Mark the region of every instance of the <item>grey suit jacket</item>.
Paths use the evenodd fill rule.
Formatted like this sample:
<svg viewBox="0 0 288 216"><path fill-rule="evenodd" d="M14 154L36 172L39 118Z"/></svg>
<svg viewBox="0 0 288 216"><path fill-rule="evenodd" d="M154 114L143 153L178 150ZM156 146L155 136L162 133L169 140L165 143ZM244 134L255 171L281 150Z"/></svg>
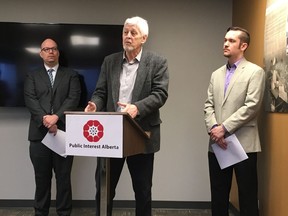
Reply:
<svg viewBox="0 0 288 216"><path fill-rule="evenodd" d="M206 127L208 133L213 126L217 124L223 124L229 133L231 134L235 133L240 142L247 153L261 151L260 141L258 133L257 117L261 106L264 92L265 78L265 73L263 69L245 59L243 59L238 66L233 75L224 97L224 88L226 69L226 64L213 72L210 81L208 89L208 96L205 102L204 109L204 115ZM209 150L212 151L211 146L213 142L210 138L209 145Z"/></svg>
<svg viewBox="0 0 288 216"><path fill-rule="evenodd" d="M136 105L139 111L139 115L135 119L144 131L151 131L151 137L146 146L146 153L158 152L160 148L160 126L161 122L159 109L165 104L168 96L168 84L169 80L167 60L151 52L147 52L143 50L139 66L137 71L137 75L132 95L132 101L131 103ZM119 52L108 56L105 58L101 68L101 72L94 92L91 99L97 106L97 111L102 111L115 112L117 109L117 103L119 100L120 78L120 74L122 70L123 58L123 52Z"/></svg>
<svg viewBox="0 0 288 216"><path fill-rule="evenodd" d="M31 114L28 140L33 141L42 140L47 133L48 129L44 127L42 123L43 121L42 119L44 115L50 114L51 110L51 106L53 105L53 111L59 118L57 125L60 130L65 130L65 120L64 111L75 110L79 104L81 91L79 77L77 72L67 68L59 66L54 82L53 89L51 86L49 78L46 70L44 66L26 75L24 87L24 97L26 106Z"/></svg>

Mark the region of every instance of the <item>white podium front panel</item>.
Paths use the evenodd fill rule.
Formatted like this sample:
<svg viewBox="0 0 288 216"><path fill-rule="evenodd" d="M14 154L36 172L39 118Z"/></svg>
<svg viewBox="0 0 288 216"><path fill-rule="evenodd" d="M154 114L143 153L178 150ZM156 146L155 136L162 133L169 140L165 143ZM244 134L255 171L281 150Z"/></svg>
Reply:
<svg viewBox="0 0 288 216"><path fill-rule="evenodd" d="M123 157L123 115L88 115L66 114L66 155L88 156L107 157L112 157L119 158Z"/></svg>

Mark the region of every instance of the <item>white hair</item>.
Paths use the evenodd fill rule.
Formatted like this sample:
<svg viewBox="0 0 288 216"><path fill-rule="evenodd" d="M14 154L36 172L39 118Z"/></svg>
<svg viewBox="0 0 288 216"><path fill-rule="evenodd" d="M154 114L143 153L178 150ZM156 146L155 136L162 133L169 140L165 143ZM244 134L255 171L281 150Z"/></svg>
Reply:
<svg viewBox="0 0 288 216"><path fill-rule="evenodd" d="M124 24L124 25L128 24L132 25L136 25L139 29L142 35L144 35L148 36L149 31L148 22L144 19L138 16L134 16L136 17L127 18Z"/></svg>

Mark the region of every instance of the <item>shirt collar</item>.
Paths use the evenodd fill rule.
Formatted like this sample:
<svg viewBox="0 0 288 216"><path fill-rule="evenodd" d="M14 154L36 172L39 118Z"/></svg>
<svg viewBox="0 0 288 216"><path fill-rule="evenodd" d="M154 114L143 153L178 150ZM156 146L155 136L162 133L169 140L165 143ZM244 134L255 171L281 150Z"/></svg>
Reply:
<svg viewBox="0 0 288 216"><path fill-rule="evenodd" d="M132 60L133 61L128 63L132 63L131 64L135 63L135 61L141 62L140 61L142 54L142 49L141 49L137 56ZM125 50L123 53L123 62L128 62L126 58L125 54Z"/></svg>
<svg viewBox="0 0 288 216"><path fill-rule="evenodd" d="M47 72L49 69L54 69L55 72L58 70L59 64L58 64L51 68L52 67L48 67L45 63L44 66Z"/></svg>
<svg viewBox="0 0 288 216"><path fill-rule="evenodd" d="M232 65L230 65L227 61L226 68L229 70L234 67L237 68L240 63L242 60L242 58L237 61Z"/></svg>

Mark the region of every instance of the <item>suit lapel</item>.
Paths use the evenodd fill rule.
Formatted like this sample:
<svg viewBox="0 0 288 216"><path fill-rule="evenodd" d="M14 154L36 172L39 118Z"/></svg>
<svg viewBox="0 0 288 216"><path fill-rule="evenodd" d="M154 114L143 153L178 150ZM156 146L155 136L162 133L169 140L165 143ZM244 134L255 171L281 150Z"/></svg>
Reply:
<svg viewBox="0 0 288 216"><path fill-rule="evenodd" d="M120 74L122 70L123 58L123 53L121 53L120 52L119 57L115 58L115 61L112 67L113 67L111 71L116 71L116 73L111 73L111 83L113 87L112 88L112 95L115 106L115 110L117 110L117 102L119 101L119 97L120 81Z"/></svg>
<svg viewBox="0 0 288 216"><path fill-rule="evenodd" d="M137 74L136 78L132 95L132 102L136 101L139 97L143 88L144 82L142 81L146 80L147 72L147 68L149 68L149 66L147 66L149 63L148 59L148 55L147 52L143 51L142 54L140 61L139 66L137 70Z"/></svg>
<svg viewBox="0 0 288 216"><path fill-rule="evenodd" d="M61 82L61 81L63 78L65 74L62 68L60 67L62 66L59 66L54 80L53 88L53 92L55 91Z"/></svg>
<svg viewBox="0 0 288 216"><path fill-rule="evenodd" d="M216 80L215 79L215 84L217 84L218 89L219 87L219 92L222 92L222 94L219 94L220 100L221 101L223 102L224 100L224 91L225 81L226 71L226 67L225 65L220 69L221 71L221 76L215 78Z"/></svg>
<svg viewBox="0 0 288 216"><path fill-rule="evenodd" d="M41 79L42 79L45 85L47 85L48 88L51 88L51 83L47 72L44 66L43 68L40 72L39 75Z"/></svg>
<svg viewBox="0 0 288 216"><path fill-rule="evenodd" d="M222 101L224 99L224 90L225 84L226 70L226 65L222 67L222 74L220 82L220 92L222 92L223 94L221 94L223 98L222 97Z"/></svg>
<svg viewBox="0 0 288 216"><path fill-rule="evenodd" d="M223 103L224 105L224 101L225 102L233 87L236 81L242 73L244 69L246 64L246 60L244 58L237 67L231 79L225 95Z"/></svg>

